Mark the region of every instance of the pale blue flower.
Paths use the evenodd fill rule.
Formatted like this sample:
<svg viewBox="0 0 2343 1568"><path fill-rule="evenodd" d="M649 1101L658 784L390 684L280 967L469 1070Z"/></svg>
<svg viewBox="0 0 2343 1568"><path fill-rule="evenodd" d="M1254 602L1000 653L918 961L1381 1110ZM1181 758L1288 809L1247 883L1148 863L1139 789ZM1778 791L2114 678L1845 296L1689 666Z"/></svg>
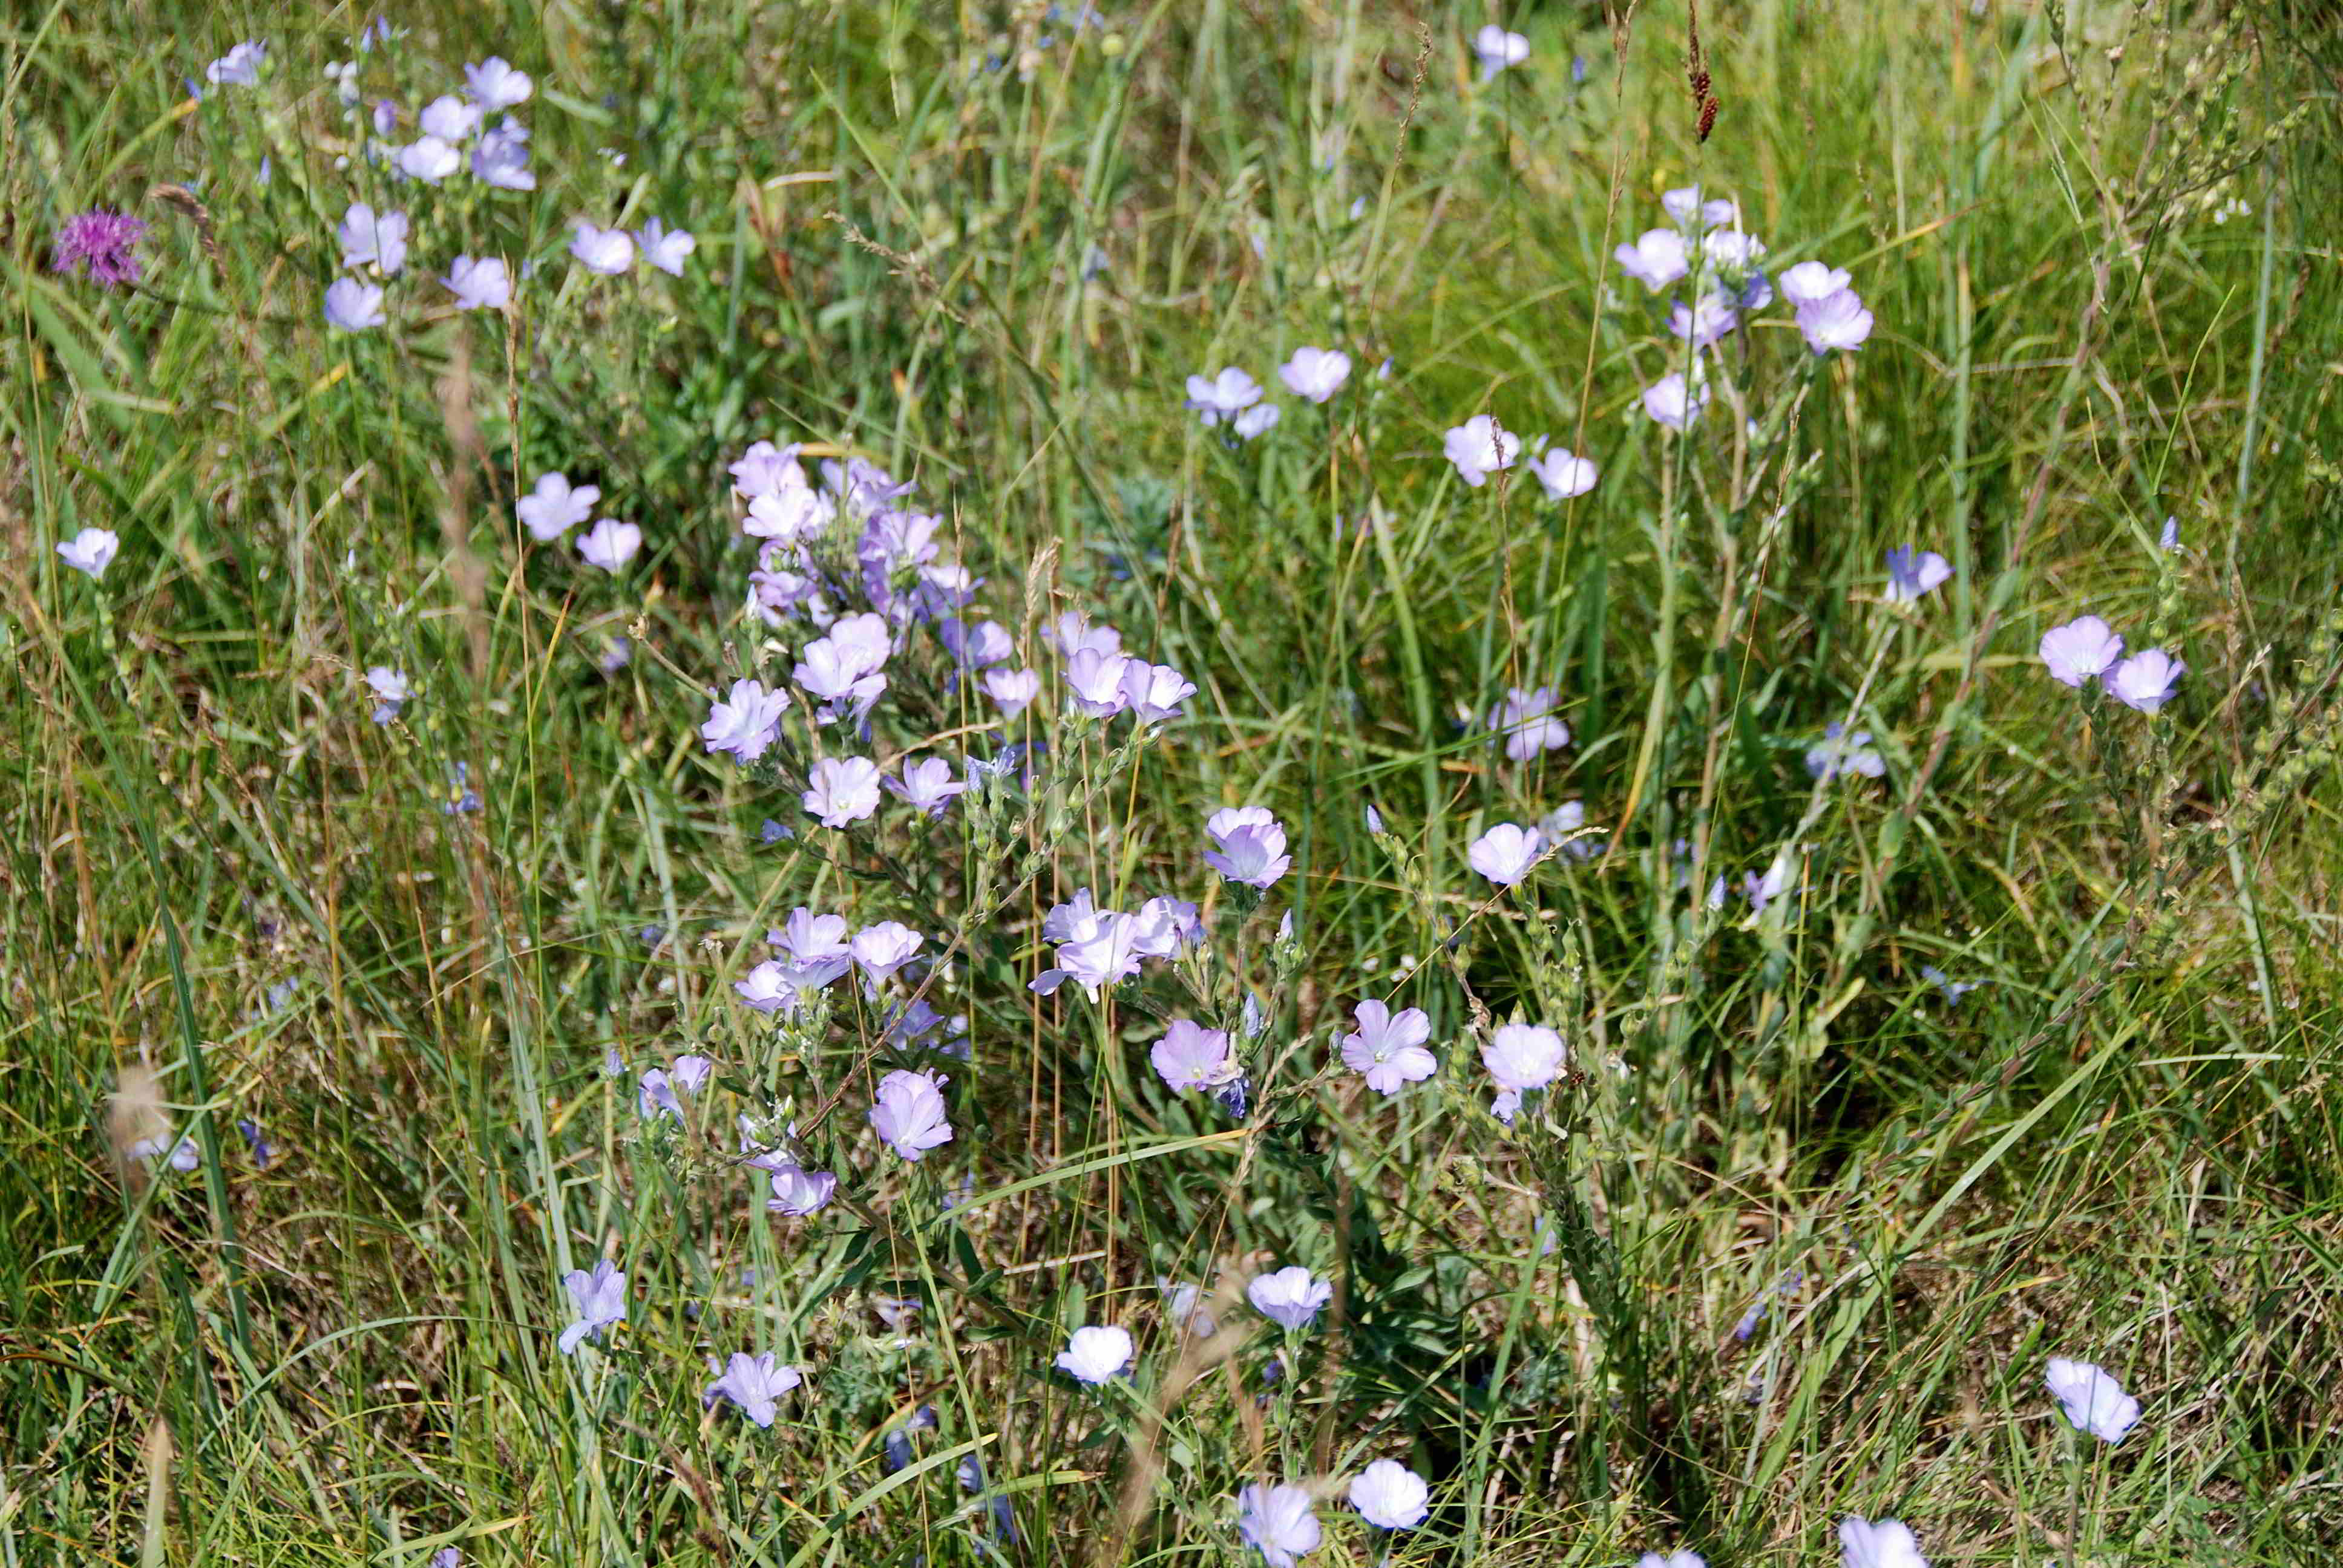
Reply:
<svg viewBox="0 0 2343 1568"><path fill-rule="evenodd" d="M120 539L113 531L98 528L84 528L70 540L59 542L55 550L66 565L96 580L99 579L118 552Z"/></svg>
<svg viewBox="0 0 2343 1568"><path fill-rule="evenodd" d="M1913 602L1928 594L1950 578L1954 570L1945 557L1936 552L1917 552L1916 547L1890 548L1885 557L1889 583L1884 597L1889 602Z"/></svg>
<svg viewBox="0 0 2343 1568"><path fill-rule="evenodd" d="M384 276L395 276L403 269L408 247L410 220L406 213L398 211L377 212L366 203L351 203L337 231L345 267L357 268L372 265Z"/></svg>
<svg viewBox="0 0 2343 1568"><path fill-rule="evenodd" d="M1096 1325L1078 1328L1071 1335L1068 1348L1055 1358L1055 1365L1084 1384L1101 1385L1122 1372L1131 1362L1134 1347L1131 1334L1118 1325Z"/></svg>
<svg viewBox="0 0 2343 1568"><path fill-rule="evenodd" d="M2187 669L2183 662L2159 648L2147 648L2126 658L2104 677L2106 689L2117 701L2138 711L2155 713L2176 694L2177 679Z"/></svg>
<svg viewBox="0 0 2343 1568"><path fill-rule="evenodd" d="M1534 829L1511 823L1498 823L1468 846L1468 862L1474 870L1499 887L1515 887L1527 878L1545 848L1542 835Z"/></svg>
<svg viewBox="0 0 2343 1568"><path fill-rule="evenodd" d="M1818 303L1848 287L1851 281L1849 273L1843 269L1834 268L1818 260L1806 260L1782 271L1779 280L1782 296L1795 307Z"/></svg>
<svg viewBox="0 0 2343 1568"><path fill-rule="evenodd" d="M668 229L660 219L653 216L637 232L636 237L644 260L649 265L674 276L682 276L685 260L696 250L696 239L690 232L683 229Z"/></svg>
<svg viewBox="0 0 2343 1568"><path fill-rule="evenodd" d="M507 265L500 257L458 256L451 264L450 272L440 281L456 295L456 307L458 310L490 309L502 310L511 303L513 285Z"/></svg>
<svg viewBox="0 0 2343 1568"><path fill-rule="evenodd" d="M2177 517L2168 516L2162 526L2158 540L2159 548L2168 552L2178 553L2182 548Z"/></svg>
<svg viewBox="0 0 2343 1568"><path fill-rule="evenodd" d="M1384 1096L1395 1095L1405 1083L1424 1081L1436 1071L1437 1061L1426 1046L1432 1030L1429 1017L1423 1010L1410 1007L1393 1015L1383 1001L1367 999L1354 1008L1354 1030L1342 1036L1340 1050L1344 1064L1363 1076L1369 1088Z"/></svg>
<svg viewBox="0 0 2343 1568"><path fill-rule="evenodd" d="M2139 1420L2142 1408L2138 1400L2126 1393L2115 1378L2097 1363L2053 1357L2047 1363L2045 1377L2051 1392L2061 1402L2062 1412L2072 1425L2110 1444L2119 1442Z"/></svg>
<svg viewBox="0 0 2343 1568"><path fill-rule="evenodd" d="M2078 689L2091 678L2103 676L2123 655L2124 641L2099 616L2085 616L2046 631L2039 643L2038 654L2055 680Z"/></svg>
<svg viewBox="0 0 2343 1568"><path fill-rule="evenodd" d="M773 1352L752 1356L743 1352L733 1352L719 1378L705 1388L702 1404L711 1406L720 1401L729 1401L759 1429L770 1429L777 1416L779 1397L801 1384L801 1374L793 1367L779 1364Z"/></svg>
<svg viewBox="0 0 2343 1568"><path fill-rule="evenodd" d="M1710 397L1706 387L1688 387L1684 374L1674 371L1643 390L1641 403L1648 417L1665 427L1681 433L1702 413Z"/></svg>
<svg viewBox="0 0 2343 1568"><path fill-rule="evenodd" d="M498 188L524 191L536 189L537 179L528 166L528 131L508 115L499 126L484 134L475 146L469 162L474 176L483 183Z"/></svg>
<svg viewBox="0 0 2343 1568"><path fill-rule="evenodd" d="M1503 738L1506 756L1515 761L1525 761L1541 753L1568 746L1572 734L1566 723L1554 715L1558 697L1552 686L1541 686L1534 689L1509 689L1504 700L1490 717L1491 730Z"/></svg>
<svg viewBox="0 0 2343 1568"><path fill-rule="evenodd" d="M1530 55L1530 44L1523 35L1489 24L1480 29L1472 41L1472 48L1481 65L1481 80L1485 83L1504 70L1525 61Z"/></svg>
<svg viewBox="0 0 2343 1568"><path fill-rule="evenodd" d="M948 1080L931 1072L893 1070L881 1078L869 1119L877 1134L902 1159L915 1162L922 1160L926 1151L954 1138L940 1090Z"/></svg>
<svg viewBox="0 0 2343 1568"><path fill-rule="evenodd" d="M880 771L875 762L863 757L818 759L809 774L809 787L800 797L804 809L829 828L840 828L872 816L880 802Z"/></svg>
<svg viewBox="0 0 2343 1568"><path fill-rule="evenodd" d="M1124 688L1124 678L1131 660L1119 652L1102 652L1091 646L1078 648L1067 661L1063 676L1073 708L1083 715L1104 719L1127 710L1130 700Z"/></svg>
<svg viewBox="0 0 2343 1568"><path fill-rule="evenodd" d="M1216 847L1204 852L1203 860L1230 881L1265 890L1282 878L1292 867L1285 831L1275 817L1264 807L1225 808L1209 818L1206 830Z"/></svg>
<svg viewBox="0 0 2343 1568"><path fill-rule="evenodd" d="M1868 1521L1856 1516L1843 1520L1837 1529L1842 1544L1842 1568L1929 1568L1910 1529L1898 1520Z"/></svg>
<svg viewBox="0 0 2343 1568"><path fill-rule="evenodd" d="M482 106L448 94L435 99L422 110L418 117L418 126L426 134L450 144L458 144L471 136L479 127L482 120Z"/></svg>
<svg viewBox="0 0 2343 1568"><path fill-rule="evenodd" d="M1733 305L1715 293L1701 296L1689 307L1680 301L1673 304L1668 322L1669 330L1674 336L1698 348L1712 346L1737 327L1738 317Z"/></svg>
<svg viewBox="0 0 2343 1568"><path fill-rule="evenodd" d="M435 135L426 134L398 150L393 163L400 174L427 184L438 184L462 166L462 158L456 146L447 139Z"/></svg>
<svg viewBox="0 0 2343 1568"><path fill-rule="evenodd" d="M1824 742L1805 751L1804 761L1810 777L1820 781L1832 781L1848 772L1875 779L1883 777L1886 768L1878 751L1870 749L1871 733L1864 729L1846 734L1840 720L1827 723Z"/></svg>
<svg viewBox="0 0 2343 1568"><path fill-rule="evenodd" d="M468 92L484 114L511 107L528 100L534 92L531 77L509 65L502 57L491 56L483 61L464 66Z"/></svg>
<svg viewBox="0 0 2343 1568"><path fill-rule="evenodd" d="M1501 1089L1517 1093L1547 1086L1563 1071L1567 1050L1558 1031L1546 1027L1510 1023L1497 1027L1480 1050L1483 1066Z"/></svg>
<svg viewBox="0 0 2343 1568"><path fill-rule="evenodd" d="M1262 399L1262 388L1246 371L1235 367L1225 367L1213 376L1192 375L1186 379L1187 406L1198 412L1201 422L1209 427L1232 418Z"/></svg>
<svg viewBox="0 0 2343 1568"><path fill-rule="evenodd" d="M1224 1031L1206 1029L1187 1019L1175 1019L1150 1050L1151 1065L1168 1088L1177 1091L1213 1088L1237 1078L1241 1070L1230 1048L1230 1036Z"/></svg>
<svg viewBox="0 0 2343 1568"><path fill-rule="evenodd" d="M605 276L623 275L632 267L635 251L634 241L623 229L603 229L579 219L575 225L575 234L569 249L577 261L589 271Z"/></svg>
<svg viewBox="0 0 2343 1568"><path fill-rule="evenodd" d="M1526 465L1528 471L1537 479L1550 500L1565 500L1590 491L1597 481L1596 466L1587 458L1576 456L1565 448L1556 447L1545 451ZM1544 445L1542 437L1536 446Z"/></svg>
<svg viewBox="0 0 2343 1568"><path fill-rule="evenodd" d="M1261 403L1241 412L1230 421L1231 429L1241 441L1250 441L1274 427L1282 416L1280 409L1275 404Z"/></svg>
<svg viewBox="0 0 2343 1568"><path fill-rule="evenodd" d="M607 1258L598 1261L592 1271L572 1271L562 1280L578 1317L561 1332L557 1344L562 1354L574 1354L579 1343L589 1336L598 1339L602 1329L627 1320L627 1276Z"/></svg>
<svg viewBox="0 0 2343 1568"><path fill-rule="evenodd" d="M734 680L728 699L714 702L699 733L709 754L729 754L744 764L758 759L779 738L781 717L790 702L786 690L769 689L752 678Z"/></svg>
<svg viewBox="0 0 2343 1568"><path fill-rule="evenodd" d="M1656 229L1644 232L1634 243L1619 245L1614 254L1623 271L1644 284L1647 289L1654 293L1685 276L1689 269L1689 249L1683 235L1672 229Z"/></svg>
<svg viewBox="0 0 2343 1568"><path fill-rule="evenodd" d="M1413 1528L1428 1518L1429 1488L1423 1478L1398 1461L1380 1458L1367 1465L1350 1483L1347 1495L1352 1505L1370 1525L1385 1530Z"/></svg>
<svg viewBox="0 0 2343 1568"><path fill-rule="evenodd" d="M257 85L259 73L267 46L266 41L247 40L234 45L226 55L211 62L206 68L206 80L216 85L252 86Z"/></svg>
<svg viewBox="0 0 2343 1568"><path fill-rule="evenodd" d="M1809 347L1818 355L1836 351L1851 352L1859 348L1874 330L1874 317L1852 289L1842 289L1822 299L1801 305L1796 309L1796 323Z"/></svg>
<svg viewBox="0 0 2343 1568"><path fill-rule="evenodd" d="M1304 1330L1332 1298L1332 1283L1313 1276L1306 1267L1295 1265L1253 1277L1247 1285L1247 1297L1257 1310L1289 1331Z"/></svg>
<svg viewBox="0 0 2343 1568"><path fill-rule="evenodd" d="M873 986L882 983L916 958L924 942L924 935L900 922L890 920L870 925L855 934L849 946L852 960Z"/></svg>
<svg viewBox="0 0 2343 1568"><path fill-rule="evenodd" d="M1293 1568L1299 1557L1317 1549L1322 1538L1322 1528L1312 1511L1309 1493L1300 1486L1279 1484L1268 1487L1249 1484L1239 1493L1239 1532L1245 1543L1260 1551L1269 1568Z"/></svg>
<svg viewBox="0 0 2343 1568"><path fill-rule="evenodd" d="M1350 357L1340 351L1303 346L1277 370L1281 380L1292 394L1316 405L1327 402L1347 379L1353 367Z"/></svg>
<svg viewBox="0 0 2343 1568"><path fill-rule="evenodd" d="M327 290L324 300L324 314L328 324L337 330L355 332L382 326L387 318L383 309L384 291L381 286L346 276L336 281Z"/></svg>
<svg viewBox="0 0 2343 1568"><path fill-rule="evenodd" d="M578 540L577 548L581 557L588 564L616 575L639 553L643 540L642 529L638 526L605 517Z"/></svg>
<svg viewBox="0 0 2343 1568"><path fill-rule="evenodd" d="M1483 414L1472 417L1462 426L1446 431L1443 439L1443 452L1467 487L1481 487L1490 473L1509 467L1520 454L1520 438L1503 430L1491 416Z"/></svg>
<svg viewBox="0 0 2343 1568"><path fill-rule="evenodd" d="M907 761L902 767L900 779L889 778L882 779L885 789L930 819L941 818L953 798L965 791L969 785L956 779L950 763L940 758L926 758L915 763Z"/></svg>
<svg viewBox="0 0 2343 1568"><path fill-rule="evenodd" d="M573 487L564 473L554 471L538 476L532 493L519 498L516 509L518 519L538 542L549 542L561 537L568 529L587 520L602 494L598 487L588 485Z"/></svg>

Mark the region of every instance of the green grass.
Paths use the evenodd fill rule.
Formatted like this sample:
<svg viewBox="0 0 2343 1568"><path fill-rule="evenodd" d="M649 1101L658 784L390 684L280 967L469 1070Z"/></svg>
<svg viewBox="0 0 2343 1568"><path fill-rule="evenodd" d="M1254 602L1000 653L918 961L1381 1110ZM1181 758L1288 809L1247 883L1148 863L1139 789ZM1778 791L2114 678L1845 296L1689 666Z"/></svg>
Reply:
<svg viewBox="0 0 2343 1568"><path fill-rule="evenodd" d="M1717 1567L1834 1562L1842 1515L1903 1517L1938 1564L2303 1564L2334 1551L2343 1320L2336 933L2338 489L2336 26L2318 6L1714 0L1697 16L1720 118L1695 142L1683 4L1520 5L1530 64L1481 85L1464 40L1504 7L1135 4L1080 32L1031 6L433 5L364 78L409 115L492 52L530 73L535 193L399 189L364 169L326 79L367 13L134 4L0 17L0 1565L527 1563L1237 1563L1236 1489L1286 1479L1319 1488L1323 1563L1609 1564L1682 1545ZM909 479L1051 694L1041 623L1080 609L1198 685L1185 717L1141 747L1031 713L1020 732L1051 746L1032 793L832 833L798 809L799 779L701 752L709 687L788 675L811 628L750 625L726 465L763 437L858 453ZM1811 361L1778 304L1725 346L1756 432L1719 406L1679 441L1636 402L1684 353L1610 256L1688 183L1735 197L1776 256L1846 266L1878 323L1861 353ZM844 983L822 1025L775 1031L731 993L797 905L909 923L953 953L927 995L970 1021L970 1063L896 1051ZM1031 995L1043 912L1082 886L1120 909L1162 892L1205 903L1210 951L1092 1002ZM2042 631L2087 611L2187 659L2179 698L2152 719L2055 686L2034 656ZM1155 1287L1299 1261L1336 1284L1318 1327L1288 1342L1233 1299L1209 1342L1172 1332ZM325 330L342 208L362 196L417 216L387 329ZM896 660L870 752L958 751L990 715L924 634ZM647 545L615 578L522 532L512 501L552 467L591 478ZM1522 469L1467 489L1441 437L1477 412L1594 457L1597 488L1555 507ZM1258 1001L1246 1118L1157 1083L1146 1050L1175 1014L1230 1029ZM1389 1101L1363 1091L1333 1046L1363 995L1427 1010L1441 1072ZM732 1155L736 1111L795 1121L840 1198L809 1220L775 1218ZM1501 894L1466 867L1473 838L1578 799L1609 846ZM1574 1074L1507 1131L1489 1117L1478 1040L1514 1013L1565 1035ZM1254 911L1199 862L1211 810L1257 802L1287 823L1295 867ZM686 276L593 279L568 265L568 223L657 216L699 236ZM111 293L49 267L57 226L98 204L146 218L145 286ZM956 1139L910 1166L864 1125L882 1070L945 1069ZM808 1374L769 1434L699 1402L709 1354L770 1350ZM2051 1354L2103 1362L2147 1407L2112 1449L2068 1428L2040 1382ZM1182 409L1182 378L1228 363L1279 393L1281 426L1234 449ZM562 1271L609 1255L630 1273L630 1321L599 1350L561 1356ZM1423 1528L1372 1542L1339 1489L1373 1457L1402 1458L1433 1485ZM433 276L461 249L541 260L509 319L444 313ZM1516 763L1458 720L1538 684L1559 690L1573 744ZM1050 1370L1071 1328L1111 1321L1139 1336L1134 1377L1095 1393ZM637 1116L633 1072L689 1050L719 1064L683 1130ZM198 1140L196 1170L118 1159L122 1089ZM1815 784L1800 760L1831 720L1874 734L1885 777ZM1909 611L1879 603L1885 549L1939 549L1956 576ZM1282 395L1273 367L1311 342L1357 362L1322 409ZM242 37L270 40L263 85L188 102L183 82ZM1798 876L1762 915L1701 897L1782 852ZM53 552L91 525L123 541L96 585ZM397 723L368 723L373 664L416 679ZM888 1471L881 1439L923 1405L908 1469ZM448 814L458 762L485 809ZM1948 1006L1921 966L1979 986Z"/></svg>

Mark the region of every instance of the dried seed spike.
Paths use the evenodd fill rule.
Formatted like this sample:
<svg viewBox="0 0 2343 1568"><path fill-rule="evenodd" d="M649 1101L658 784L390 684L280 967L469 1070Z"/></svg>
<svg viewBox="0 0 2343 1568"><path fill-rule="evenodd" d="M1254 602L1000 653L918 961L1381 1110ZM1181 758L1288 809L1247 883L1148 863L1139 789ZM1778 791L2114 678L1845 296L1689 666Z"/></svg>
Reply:
<svg viewBox="0 0 2343 1568"><path fill-rule="evenodd" d="M1697 140L1704 144L1713 130L1719 110L1719 100L1712 97L1705 100L1702 107L1697 126Z"/></svg>

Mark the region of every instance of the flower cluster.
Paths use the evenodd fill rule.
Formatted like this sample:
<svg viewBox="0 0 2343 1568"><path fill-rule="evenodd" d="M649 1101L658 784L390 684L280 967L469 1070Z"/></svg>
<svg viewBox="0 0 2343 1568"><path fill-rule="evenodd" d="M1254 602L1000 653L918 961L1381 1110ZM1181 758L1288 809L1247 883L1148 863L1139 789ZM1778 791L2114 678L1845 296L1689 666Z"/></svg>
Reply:
<svg viewBox="0 0 2343 1568"><path fill-rule="evenodd" d="M2055 681L2079 689L2096 678L2116 701L2141 712L2156 713L2173 697L2187 665L2161 648L2148 648L2125 657L2125 639L2097 616L2088 614L2049 629L2041 638L2037 654Z"/></svg>
<svg viewBox="0 0 2343 1568"><path fill-rule="evenodd" d="M1249 441L1277 425L1282 416L1278 405L1263 401L1264 390L1248 371L1232 365L1212 375L1194 374L1186 378L1187 405L1207 428L1225 425L1239 441ZM1278 377L1290 394L1313 405L1330 401L1349 377L1353 363L1342 351L1305 346L1277 368Z"/></svg>

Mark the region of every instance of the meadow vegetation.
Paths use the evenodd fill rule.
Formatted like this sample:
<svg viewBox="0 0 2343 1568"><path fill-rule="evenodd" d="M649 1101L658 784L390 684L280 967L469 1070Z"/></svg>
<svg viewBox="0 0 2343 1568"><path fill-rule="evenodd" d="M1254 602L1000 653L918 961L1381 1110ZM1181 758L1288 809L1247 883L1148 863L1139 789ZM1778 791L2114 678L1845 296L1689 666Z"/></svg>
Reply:
<svg viewBox="0 0 2343 1568"><path fill-rule="evenodd" d="M2322 5L2138 0L986 3L424 0L400 9L53 0L0 15L0 1565L1617 1565L2309 1564L2343 1543L2343 1241L2336 756L2343 739L2341 31Z"/></svg>

